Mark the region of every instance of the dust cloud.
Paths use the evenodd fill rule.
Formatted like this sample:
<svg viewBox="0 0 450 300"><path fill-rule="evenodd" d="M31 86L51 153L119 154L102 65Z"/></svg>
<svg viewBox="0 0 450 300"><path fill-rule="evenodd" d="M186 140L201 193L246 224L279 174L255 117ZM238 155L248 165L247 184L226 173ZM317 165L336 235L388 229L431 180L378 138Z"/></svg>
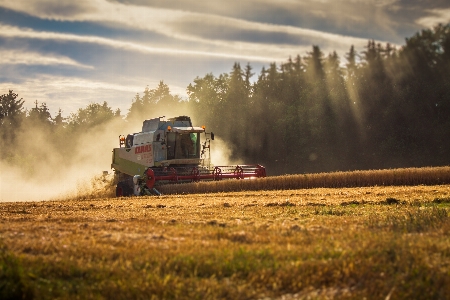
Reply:
<svg viewBox="0 0 450 300"><path fill-rule="evenodd" d="M107 191L112 181L111 170L110 166L111 162L112 149L119 146L119 134L126 134L131 124L127 123L120 119L109 122L89 129L83 132L72 132L65 128L63 133L52 132L45 128L34 127L23 129L17 134L12 157L5 161L0 162L0 202L54 200L81 198L97 194L100 189ZM103 171L108 171L109 175L103 175Z"/></svg>
<svg viewBox="0 0 450 300"><path fill-rule="evenodd" d="M242 160L236 159L232 159L232 150L226 143L226 142L219 138L215 137L215 141L211 141L211 161L212 165L217 166L238 165L243 164Z"/></svg>
<svg viewBox="0 0 450 300"><path fill-rule="evenodd" d="M64 128L59 132L44 126L22 126L21 130L16 133L16 139L10 156L0 162L0 202L11 202L80 199L84 199L104 197L113 197L115 193L115 187L113 183L113 172L111 165L112 149L119 146L119 136L141 131L143 120L127 121L121 118L116 118L106 123L81 130L70 130L70 128ZM237 164L241 162L230 160L231 151L223 140L216 138L211 144L211 160L213 165L221 166L232 164ZM172 117L183 115L187 115L188 111L184 111L177 114L156 114L156 116L164 115ZM193 119L193 126L200 126ZM155 114L146 118L154 118Z"/></svg>

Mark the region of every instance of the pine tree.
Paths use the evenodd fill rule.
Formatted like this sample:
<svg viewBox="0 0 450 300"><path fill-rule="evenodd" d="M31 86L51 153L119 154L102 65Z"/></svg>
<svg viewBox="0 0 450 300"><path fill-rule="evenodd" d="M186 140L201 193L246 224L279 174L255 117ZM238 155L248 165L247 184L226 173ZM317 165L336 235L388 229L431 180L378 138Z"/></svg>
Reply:
<svg viewBox="0 0 450 300"><path fill-rule="evenodd" d="M31 109L27 116L29 120L37 125L38 123L40 124L51 125L51 124L53 120L50 113L48 108L45 102L41 103L41 104L38 108L38 102L36 99L35 103L35 107Z"/></svg>
<svg viewBox="0 0 450 300"><path fill-rule="evenodd" d="M7 126L16 127L20 125L21 120L25 114L23 106L24 102L22 98L17 100L18 94L14 93L13 90L9 90L9 93L0 96L0 126Z"/></svg>
<svg viewBox="0 0 450 300"><path fill-rule="evenodd" d="M58 127L62 127L63 126L67 123L65 123L65 118L62 117L62 112L61 107L58 111L58 113L53 119L53 124Z"/></svg>

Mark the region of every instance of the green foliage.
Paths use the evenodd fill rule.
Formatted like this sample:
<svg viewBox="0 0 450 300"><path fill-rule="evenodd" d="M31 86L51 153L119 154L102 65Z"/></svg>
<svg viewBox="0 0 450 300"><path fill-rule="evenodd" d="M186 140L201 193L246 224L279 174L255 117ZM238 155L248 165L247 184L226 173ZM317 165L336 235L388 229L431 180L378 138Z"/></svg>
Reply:
<svg viewBox="0 0 450 300"><path fill-rule="evenodd" d="M23 99L17 99L18 95L11 90L9 90L9 93L0 96L0 126L18 126L21 118L24 116L24 111L23 107L24 101Z"/></svg>
<svg viewBox="0 0 450 300"><path fill-rule="evenodd" d="M0 136L3 145L7 145L12 146L15 141L17 131L19 130L25 115L23 107L24 101L23 99L17 99L19 95L10 90L9 89L9 93L0 96ZM0 155L5 155L8 153L8 149L5 149L7 147L2 147L3 149L0 149Z"/></svg>
<svg viewBox="0 0 450 300"><path fill-rule="evenodd" d="M183 105L182 101L180 97L175 95L175 96L170 93L169 86L162 81L160 81L158 85L155 89L151 89L147 86L145 89L142 97L137 93L131 104L128 115L127 114L127 119L138 120L140 121L151 118L161 116L165 113L167 113L178 109L176 108Z"/></svg>
<svg viewBox="0 0 450 300"><path fill-rule="evenodd" d="M376 216L370 216L368 223L371 228L375 228L379 227L388 228L393 231L410 233L423 232L438 228L449 220L448 212L446 209L434 207L428 208L420 207L419 209L408 211L404 215L394 214L389 214L381 219Z"/></svg>
<svg viewBox="0 0 450 300"><path fill-rule="evenodd" d="M3 244L0 244L0 298L5 300L22 299L33 299L33 294L25 275L23 270L19 259L13 254L9 252Z"/></svg>
<svg viewBox="0 0 450 300"><path fill-rule="evenodd" d="M90 103L86 108L82 108L78 109L77 113L72 113L68 118L68 125L69 127L81 129L82 128L90 128L99 125L104 124L108 121L112 120L116 116L111 107L110 108L105 100L103 104L95 103Z"/></svg>
<svg viewBox="0 0 450 300"><path fill-rule="evenodd" d="M43 103L38 107L38 104L36 100L36 107L31 109L31 110L28 114L28 118L31 123L42 124L51 125L53 120L50 113L48 108L45 102Z"/></svg>

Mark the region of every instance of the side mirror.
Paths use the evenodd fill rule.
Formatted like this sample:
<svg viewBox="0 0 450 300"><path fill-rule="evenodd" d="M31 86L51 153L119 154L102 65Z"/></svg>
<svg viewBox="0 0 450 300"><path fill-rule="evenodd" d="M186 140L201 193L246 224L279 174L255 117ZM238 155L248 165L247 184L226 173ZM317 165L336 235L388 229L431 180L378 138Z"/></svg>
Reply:
<svg viewBox="0 0 450 300"><path fill-rule="evenodd" d="M211 132L211 140L214 140L214 134L215 133Z"/></svg>

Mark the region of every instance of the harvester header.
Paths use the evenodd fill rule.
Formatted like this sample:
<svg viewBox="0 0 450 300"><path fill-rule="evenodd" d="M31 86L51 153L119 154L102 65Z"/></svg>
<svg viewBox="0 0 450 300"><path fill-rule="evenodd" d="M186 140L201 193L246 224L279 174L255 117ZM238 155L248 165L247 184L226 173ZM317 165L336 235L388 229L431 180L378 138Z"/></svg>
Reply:
<svg viewBox="0 0 450 300"><path fill-rule="evenodd" d="M258 178L266 176L265 167L258 165L216 166L212 166L210 156L211 142L214 138L214 134L206 132L205 126L199 127L193 127L190 117L185 115L165 120L164 116L143 121L142 132L119 136L119 148L114 148L111 167L115 170L117 181L116 196L120 196L160 194L157 189L157 185L210 180Z"/></svg>

